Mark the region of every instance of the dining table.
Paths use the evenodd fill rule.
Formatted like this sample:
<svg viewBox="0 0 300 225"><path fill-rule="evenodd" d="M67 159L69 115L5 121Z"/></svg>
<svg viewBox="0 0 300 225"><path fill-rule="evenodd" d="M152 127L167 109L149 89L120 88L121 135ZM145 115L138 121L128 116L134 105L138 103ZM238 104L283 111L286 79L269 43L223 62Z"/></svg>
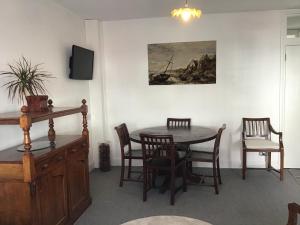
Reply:
<svg viewBox="0 0 300 225"><path fill-rule="evenodd" d="M158 135L173 135L173 140L176 145L178 150L179 150L178 154L182 153L182 150L189 151L189 145L194 144L206 142L213 140L216 138L218 131L212 128L201 126L179 127L155 126L156 127L151 127L135 130L129 134L131 141L137 143L141 143L140 133ZM196 183L201 182L199 178L192 175L191 168L187 170L187 179L192 183ZM163 193L167 190L168 186L169 178L167 177L164 182L160 189L160 192Z"/></svg>
<svg viewBox="0 0 300 225"><path fill-rule="evenodd" d="M217 130L208 127L200 126L191 126L187 128L172 128L165 126L157 126L153 127L150 127L136 130L130 133L130 137L131 141L138 143L141 143L140 134L142 133L156 135L172 135L175 144L182 144L187 145L201 143L209 141L215 139L217 134Z"/></svg>

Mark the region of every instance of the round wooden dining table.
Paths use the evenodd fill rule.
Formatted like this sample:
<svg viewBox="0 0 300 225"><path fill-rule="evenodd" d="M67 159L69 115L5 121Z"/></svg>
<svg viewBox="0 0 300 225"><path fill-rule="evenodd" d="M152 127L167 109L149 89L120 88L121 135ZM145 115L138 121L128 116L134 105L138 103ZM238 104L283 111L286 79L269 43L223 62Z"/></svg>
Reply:
<svg viewBox="0 0 300 225"><path fill-rule="evenodd" d="M173 139L174 143L180 146L183 145L183 149L187 152L189 144L194 144L206 142L215 139L217 135L217 130L206 127L200 126L192 126L189 128L169 128L166 126L158 126L156 127L152 127L136 130L130 133L130 140L137 143L141 143L140 134L142 133L156 135L173 135ZM199 178L192 175L191 171L187 170L187 177L191 182L196 183L200 182ZM168 176L160 188L160 192L163 193L167 190L169 181Z"/></svg>
<svg viewBox="0 0 300 225"><path fill-rule="evenodd" d="M217 130L206 127L200 126L192 126L189 128L169 128L166 126L158 126L156 127L152 127L136 130L130 133L130 138L133 142L140 143L141 143L140 137L140 133L150 134L157 135L173 135L174 143L179 144L188 144L186 145L192 144L201 143L209 141L215 139L217 134Z"/></svg>

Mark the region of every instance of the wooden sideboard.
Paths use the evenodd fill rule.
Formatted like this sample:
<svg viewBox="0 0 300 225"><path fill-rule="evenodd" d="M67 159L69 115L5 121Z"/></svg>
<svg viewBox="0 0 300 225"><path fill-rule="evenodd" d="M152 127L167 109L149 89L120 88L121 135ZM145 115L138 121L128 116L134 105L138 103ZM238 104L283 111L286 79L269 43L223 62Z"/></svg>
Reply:
<svg viewBox="0 0 300 225"><path fill-rule="evenodd" d="M89 139L89 135L87 127L87 108L85 99L82 102L82 106L77 108L53 108L51 99L49 102L49 112L41 113L29 113L27 106L22 106L22 113L10 113L0 114L0 125L15 125L19 124L24 133L24 152L17 151L15 147L0 151L0 225L68 225L73 224L76 220L91 203L89 187L89 170L88 165ZM82 113L83 117L83 129L81 135L60 135L56 136L54 128L54 118L70 115L75 113ZM51 143L51 147L36 151L31 151L30 128L34 122L38 122L44 120L49 120L49 126L48 137L37 139Z"/></svg>

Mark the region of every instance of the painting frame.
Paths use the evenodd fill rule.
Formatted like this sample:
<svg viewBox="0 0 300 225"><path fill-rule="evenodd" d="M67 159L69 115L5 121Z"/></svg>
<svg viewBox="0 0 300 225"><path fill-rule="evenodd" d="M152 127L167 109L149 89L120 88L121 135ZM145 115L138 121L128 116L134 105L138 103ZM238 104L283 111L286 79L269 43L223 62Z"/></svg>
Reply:
<svg viewBox="0 0 300 225"><path fill-rule="evenodd" d="M216 40L211 40L209 41L199 41L183 42L161 43L149 44L147 45L148 53L148 77L149 85L172 85L195 84L216 84L216 64L217 42Z"/></svg>

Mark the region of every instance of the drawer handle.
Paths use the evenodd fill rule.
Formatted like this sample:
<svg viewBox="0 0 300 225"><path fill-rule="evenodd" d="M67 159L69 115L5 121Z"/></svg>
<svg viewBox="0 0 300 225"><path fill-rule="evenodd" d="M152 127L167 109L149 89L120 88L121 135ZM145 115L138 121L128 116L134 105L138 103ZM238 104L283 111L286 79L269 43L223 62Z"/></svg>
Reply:
<svg viewBox="0 0 300 225"><path fill-rule="evenodd" d="M77 149L72 149L71 152L75 153L76 151L77 153Z"/></svg>
<svg viewBox="0 0 300 225"><path fill-rule="evenodd" d="M87 145L87 143L82 143L82 147L86 147Z"/></svg>
<svg viewBox="0 0 300 225"><path fill-rule="evenodd" d="M44 164L42 167L42 169L44 169L48 168L48 164Z"/></svg>

